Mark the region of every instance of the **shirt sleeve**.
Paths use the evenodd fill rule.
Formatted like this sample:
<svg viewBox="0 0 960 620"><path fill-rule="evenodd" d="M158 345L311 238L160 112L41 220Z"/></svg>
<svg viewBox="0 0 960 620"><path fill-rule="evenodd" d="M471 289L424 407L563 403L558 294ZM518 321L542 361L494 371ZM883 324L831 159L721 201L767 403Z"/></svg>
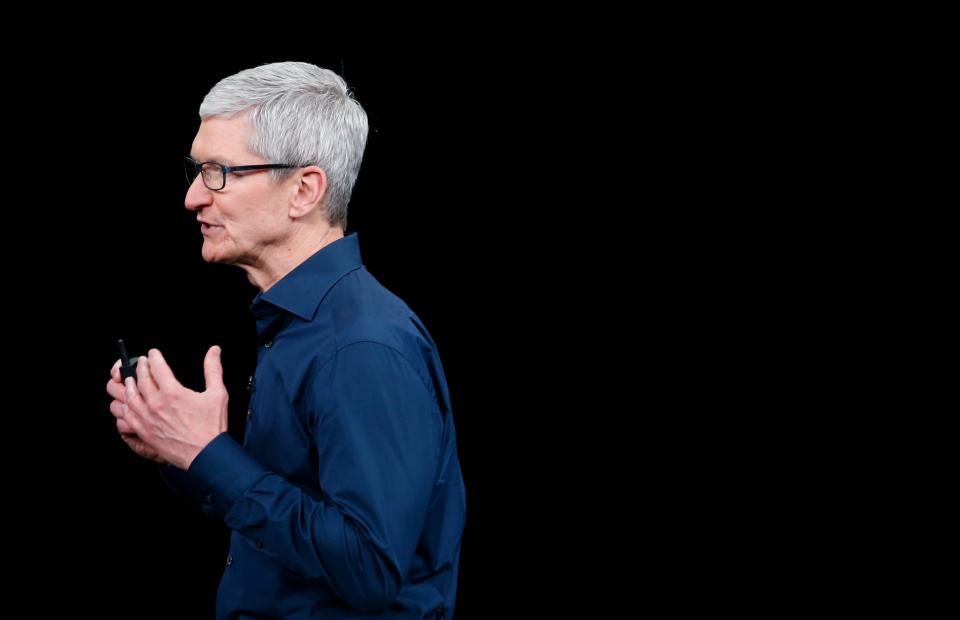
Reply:
<svg viewBox="0 0 960 620"><path fill-rule="evenodd" d="M212 504L229 528L250 539L283 566L309 579L323 580L347 603L364 612L384 611L395 598L412 563L436 476L441 440L441 418L432 388L400 352L376 342L359 342L343 348L314 375L305 395L317 453L319 495L311 494L261 466L225 433L211 442L191 464L190 475L214 490Z"/></svg>
<svg viewBox="0 0 960 620"><path fill-rule="evenodd" d="M215 519L220 516L215 514L211 504L212 500L212 490L200 486L200 481L190 476L187 472L173 465L165 464L157 467L163 481L174 491L190 500L194 501L200 505L208 519Z"/></svg>

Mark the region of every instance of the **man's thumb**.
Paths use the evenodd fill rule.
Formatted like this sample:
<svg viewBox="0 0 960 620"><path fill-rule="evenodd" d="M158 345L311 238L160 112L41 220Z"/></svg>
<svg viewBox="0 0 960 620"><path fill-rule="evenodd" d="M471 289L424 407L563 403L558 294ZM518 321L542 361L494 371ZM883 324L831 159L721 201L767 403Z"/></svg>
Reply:
<svg viewBox="0 0 960 620"><path fill-rule="evenodd" d="M219 346L215 345L208 350L205 356L204 363L204 372L206 389L213 387L223 387L223 371L221 361L221 350Z"/></svg>

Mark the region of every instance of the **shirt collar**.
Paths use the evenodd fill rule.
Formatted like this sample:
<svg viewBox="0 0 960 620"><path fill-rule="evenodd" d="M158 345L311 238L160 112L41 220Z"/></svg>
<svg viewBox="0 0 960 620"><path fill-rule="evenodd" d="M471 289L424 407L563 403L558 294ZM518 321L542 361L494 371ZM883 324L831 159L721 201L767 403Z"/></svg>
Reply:
<svg viewBox="0 0 960 620"><path fill-rule="evenodd" d="M273 305L308 321L312 319L320 303L334 284L347 273L362 267L358 238L355 232L322 248L317 252L286 275L265 292L258 293L251 304L251 311L258 319L274 313Z"/></svg>

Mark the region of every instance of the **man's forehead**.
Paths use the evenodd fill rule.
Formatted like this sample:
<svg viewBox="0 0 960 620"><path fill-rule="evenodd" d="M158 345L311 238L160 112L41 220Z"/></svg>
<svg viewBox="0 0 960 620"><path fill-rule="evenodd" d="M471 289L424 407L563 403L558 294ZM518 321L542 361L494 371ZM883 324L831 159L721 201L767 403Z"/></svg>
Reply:
<svg viewBox="0 0 960 620"><path fill-rule="evenodd" d="M247 147L248 132L249 128L244 118L225 119L220 117L209 117L202 122L191 147L191 156L198 161L215 161L229 165L234 164L241 159L248 158L252 155Z"/></svg>

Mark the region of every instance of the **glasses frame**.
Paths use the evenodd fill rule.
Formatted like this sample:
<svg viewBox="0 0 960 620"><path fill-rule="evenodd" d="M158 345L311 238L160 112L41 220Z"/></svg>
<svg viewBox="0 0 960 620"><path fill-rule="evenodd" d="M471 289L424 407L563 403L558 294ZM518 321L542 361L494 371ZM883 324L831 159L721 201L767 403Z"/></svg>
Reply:
<svg viewBox="0 0 960 620"><path fill-rule="evenodd" d="M194 172L193 177L190 176L190 169L185 167L185 173L189 184L192 184L198 176L202 179L203 185L212 191L220 191L225 187L227 174L232 172L243 171L267 169L287 169L300 167L295 165L274 163L266 164L228 166L215 161L198 162L191 157L185 156L183 161L191 165ZM216 188L210 186L203 174L203 166L208 164L216 165L222 169L221 180L221 186Z"/></svg>

